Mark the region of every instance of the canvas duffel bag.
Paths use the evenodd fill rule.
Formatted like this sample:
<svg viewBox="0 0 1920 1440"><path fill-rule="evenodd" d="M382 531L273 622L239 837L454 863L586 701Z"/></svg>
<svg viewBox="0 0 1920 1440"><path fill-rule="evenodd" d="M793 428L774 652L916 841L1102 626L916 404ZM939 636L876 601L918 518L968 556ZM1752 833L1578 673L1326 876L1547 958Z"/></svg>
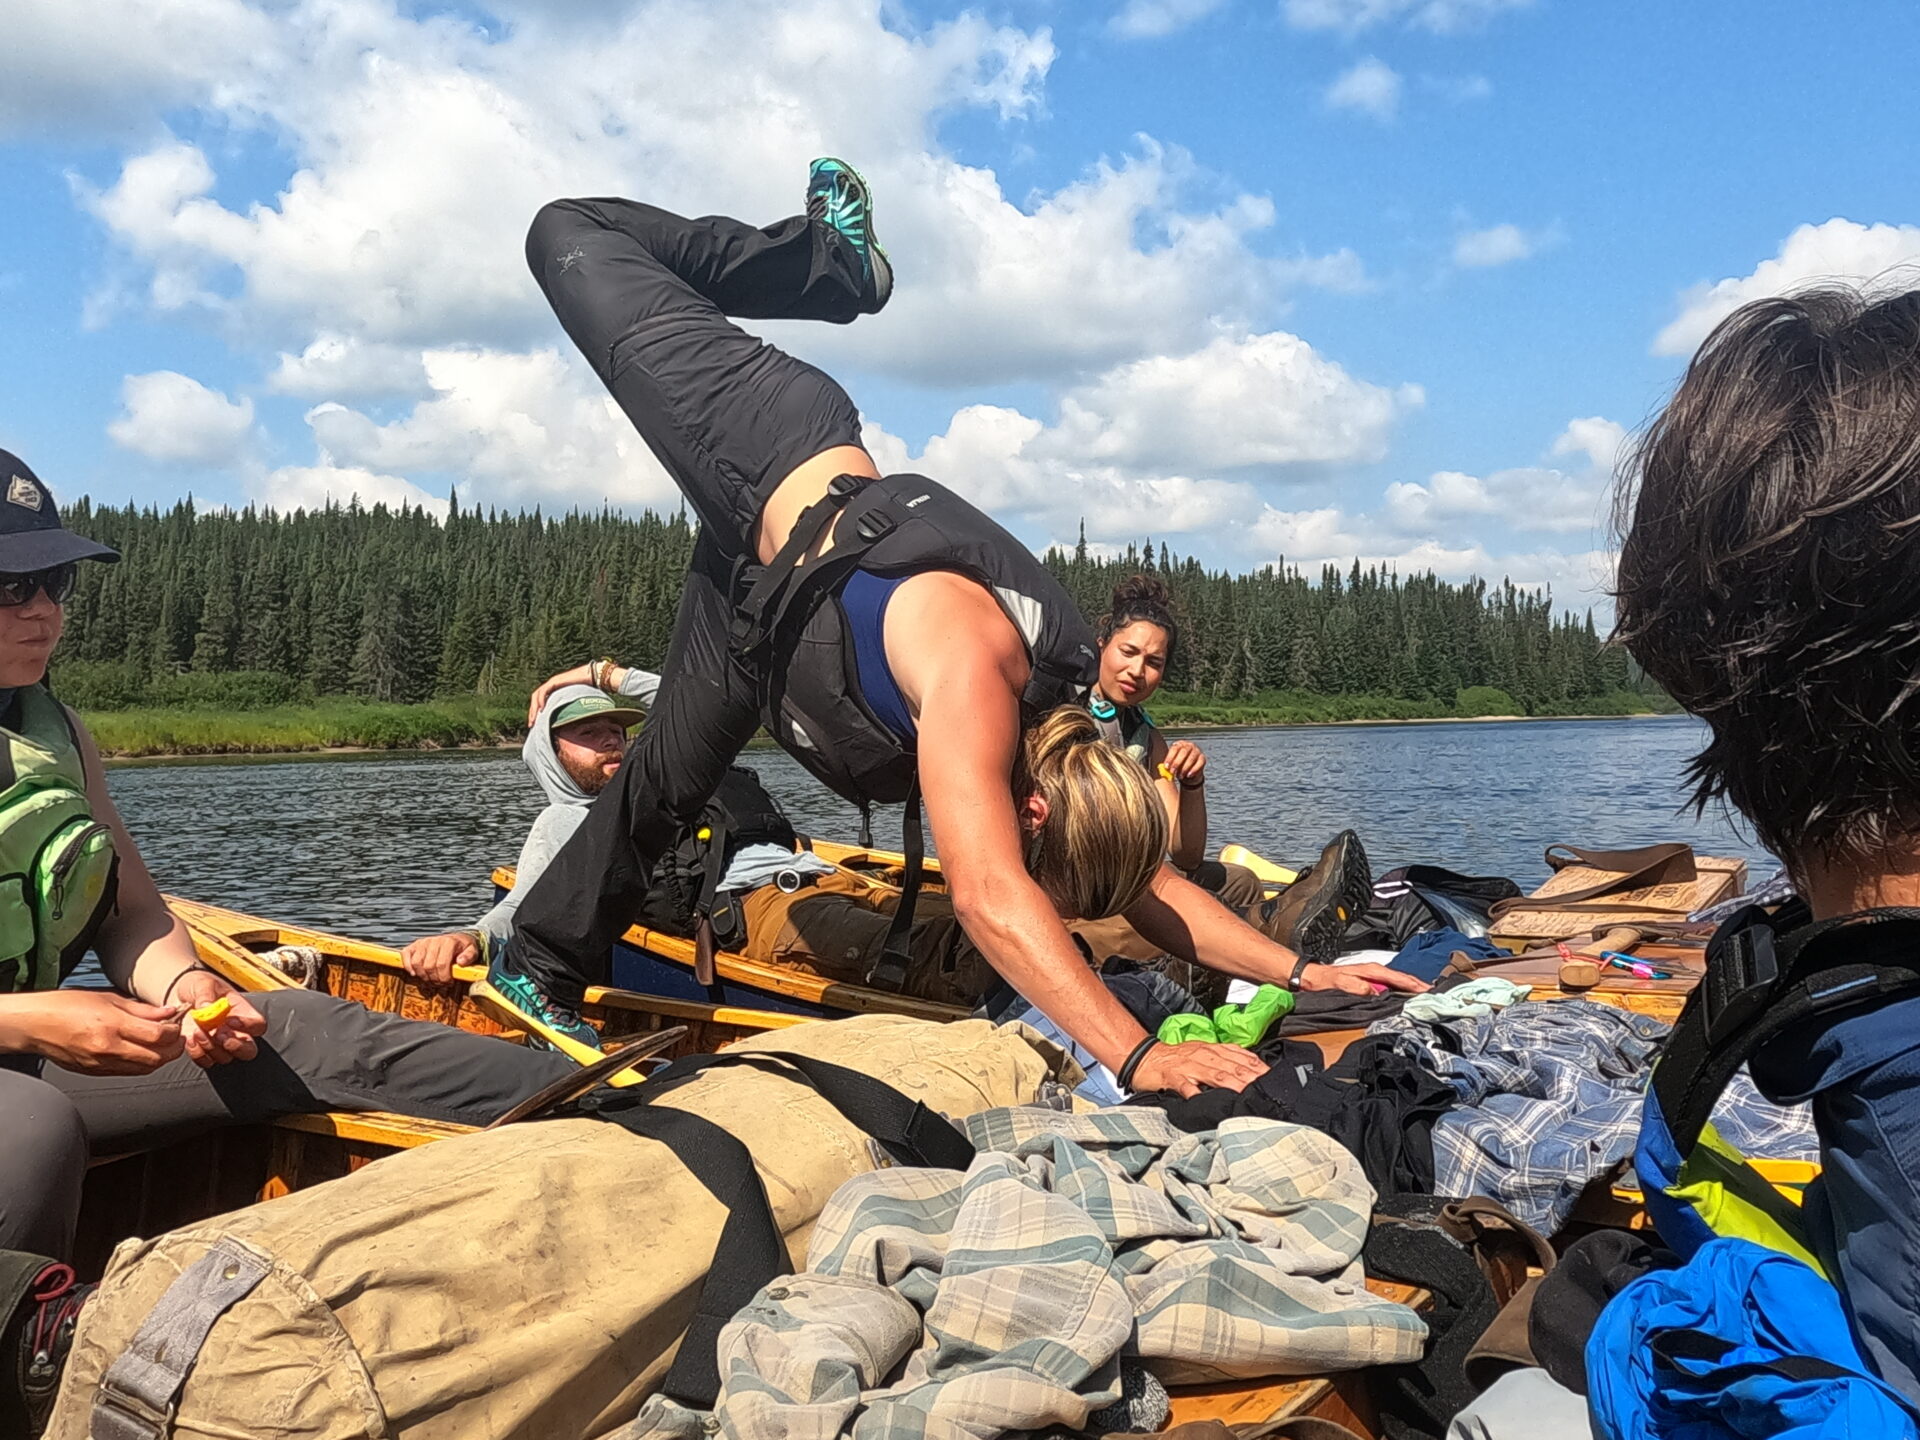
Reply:
<svg viewBox="0 0 1920 1440"><path fill-rule="evenodd" d="M803 1256L810 1225L838 1185L878 1163L870 1135L785 1061L731 1061L742 1052L807 1056L878 1079L928 1111L956 1116L1034 1100L1071 1062L1024 1028L872 1016L800 1026L732 1046L723 1063L667 1089L646 1107L701 1174L664 1142L594 1117L539 1121L429 1145L383 1159L343 1179L119 1249L80 1323L48 1436L53 1440L375 1439L549 1440L598 1434L626 1420L664 1379L712 1264L718 1278L765 1263L765 1256L715 1249L736 1214L713 1193L713 1157L737 1137L751 1155L773 1222L792 1255ZM177 1388L171 1407L151 1402Z"/></svg>

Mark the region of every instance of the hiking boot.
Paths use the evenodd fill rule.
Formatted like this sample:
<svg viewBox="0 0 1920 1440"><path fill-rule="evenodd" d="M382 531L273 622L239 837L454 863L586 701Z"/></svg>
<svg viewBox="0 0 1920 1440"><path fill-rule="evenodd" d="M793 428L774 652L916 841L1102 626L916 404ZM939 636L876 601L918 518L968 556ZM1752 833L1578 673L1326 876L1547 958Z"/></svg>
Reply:
<svg viewBox="0 0 1920 1440"><path fill-rule="evenodd" d="M15 1366L20 1399L24 1405L27 1436L39 1436L44 1430L51 1413L82 1305L98 1286L76 1284L74 1270L65 1264L50 1263L34 1278L17 1317L18 1347L10 1347L6 1359Z"/></svg>
<svg viewBox="0 0 1920 1440"><path fill-rule="evenodd" d="M582 1058L579 1046L591 1052L587 1059L599 1059L601 1040L599 1032L582 1018L578 1011L561 1003L546 993L532 977L518 971L506 969L504 954L492 964L483 985L489 988L495 998L509 1007L526 1023L530 1046L560 1051L577 1060Z"/></svg>
<svg viewBox="0 0 1920 1440"><path fill-rule="evenodd" d="M1270 938L1314 964L1331 963L1339 953L1339 944L1348 924L1371 903L1372 875L1364 848L1353 830L1344 830L1328 843L1317 861L1279 895L1254 908L1258 927Z"/></svg>
<svg viewBox="0 0 1920 1440"><path fill-rule="evenodd" d="M824 157L811 162L805 202L806 215L835 232L860 260L862 281L861 313L877 313L889 300L894 281L890 264L874 235L871 194L866 182L849 164L836 158Z"/></svg>

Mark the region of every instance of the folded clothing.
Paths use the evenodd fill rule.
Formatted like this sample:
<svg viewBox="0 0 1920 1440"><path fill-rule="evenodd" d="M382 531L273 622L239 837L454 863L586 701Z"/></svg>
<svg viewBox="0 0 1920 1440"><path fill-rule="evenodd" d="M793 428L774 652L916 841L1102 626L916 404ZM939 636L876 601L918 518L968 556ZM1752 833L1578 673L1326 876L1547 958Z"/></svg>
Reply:
<svg viewBox="0 0 1920 1440"><path fill-rule="evenodd" d="M1459 1104L1434 1126L1434 1185L1440 1194L1489 1196L1542 1233L1551 1234L1565 1223L1586 1184L1624 1163L1635 1145L1649 1066L1670 1028L1655 1018L1576 998L1551 1004L1515 1005L1486 1017L1423 1021L1403 1014L1374 1024L1369 1034L1392 1035L1401 1051L1425 1064L1454 1088ZM1808 1111L1774 1106L1761 1099L1744 1073L1736 1077L1712 1117L1724 1138L1751 1157L1810 1158L1818 1149Z"/></svg>
<svg viewBox="0 0 1920 1440"><path fill-rule="evenodd" d="M1476 977L1445 991L1432 991L1411 996L1403 1009L1403 1015L1410 1020L1429 1021L1484 1017L1528 997L1533 988L1498 977Z"/></svg>
<svg viewBox="0 0 1920 1440"><path fill-rule="evenodd" d="M1429 983L1435 981L1447 968L1455 952L1465 953L1472 960L1488 960L1498 958L1508 953L1487 939L1472 937L1452 928L1440 928L1419 932L1407 940L1391 963L1392 967Z"/></svg>
<svg viewBox="0 0 1920 1440"><path fill-rule="evenodd" d="M1262 1044L1255 1052L1270 1065L1269 1071L1238 1092L1215 1088L1184 1099L1171 1092L1134 1098L1164 1110L1175 1127L1197 1133L1213 1129L1232 1116L1253 1116L1304 1124L1334 1139L1359 1159L1370 1183L1381 1193L1432 1193L1434 1181L1433 1127L1457 1103L1452 1088L1417 1060L1398 1052L1390 1038L1354 1041L1331 1067L1324 1067L1317 1044L1278 1037Z"/></svg>
<svg viewBox="0 0 1920 1440"><path fill-rule="evenodd" d="M711 1418L656 1394L620 1440L696 1440L703 1435L786 1436L791 1440L925 1440L933 1434L991 1440L1010 1431L1080 1431L1123 1396L1122 1355L1139 1361L1169 1384L1344 1370L1412 1361L1422 1353L1428 1329L1418 1313L1368 1292L1358 1263L1374 1196L1351 1156L1313 1130L1242 1117L1206 1135L1183 1135L1153 1110L1130 1108L1073 1115L1027 1107L989 1111L962 1122L979 1153L967 1172L891 1166L835 1191L813 1229L805 1272L770 1283L719 1332L721 1393Z"/></svg>

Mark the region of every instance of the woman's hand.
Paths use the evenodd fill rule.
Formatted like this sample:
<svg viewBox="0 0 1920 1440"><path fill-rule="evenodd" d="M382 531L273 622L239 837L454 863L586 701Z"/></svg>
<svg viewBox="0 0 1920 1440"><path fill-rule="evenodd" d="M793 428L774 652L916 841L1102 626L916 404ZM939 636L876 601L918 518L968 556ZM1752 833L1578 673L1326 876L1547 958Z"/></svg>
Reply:
<svg viewBox="0 0 1920 1440"><path fill-rule="evenodd" d="M408 973L423 981L439 984L449 983L455 966L479 964L480 946L478 937L473 930L461 930L417 939L401 951L403 964Z"/></svg>
<svg viewBox="0 0 1920 1440"><path fill-rule="evenodd" d="M17 1032L19 1048L41 1056L64 1069L83 1074L131 1076L144 1075L177 1058L184 1048L179 1011L176 1007L152 1005L105 990L65 989L8 998L8 1029Z"/></svg>
<svg viewBox="0 0 1920 1440"><path fill-rule="evenodd" d="M1392 990L1424 993L1430 986L1413 976L1378 964L1367 963L1347 965L1310 964L1302 972L1300 984L1303 990L1336 990L1359 995L1375 993L1374 986L1380 985Z"/></svg>
<svg viewBox="0 0 1920 1440"><path fill-rule="evenodd" d="M1199 788L1204 782L1206 758L1203 752L1191 742L1183 739L1174 741L1169 744L1162 762L1178 784L1187 789Z"/></svg>
<svg viewBox="0 0 1920 1440"><path fill-rule="evenodd" d="M1187 1098L1206 1088L1221 1088L1239 1091L1270 1068L1248 1050L1237 1046L1190 1040L1177 1044L1157 1043L1137 1065L1132 1078L1134 1090L1142 1092L1172 1090Z"/></svg>
<svg viewBox="0 0 1920 1440"><path fill-rule="evenodd" d="M202 1007L224 997L230 1001L230 1010L208 1033L188 1014L180 1016L179 1025L185 1053L203 1068L254 1058L257 1053L256 1038L264 1033L267 1023L241 992L210 970L194 970L182 976L172 988L171 999L192 1009Z"/></svg>
<svg viewBox="0 0 1920 1440"><path fill-rule="evenodd" d="M542 683L535 689L531 696L527 722L530 727L535 723L541 710L554 691L567 685L578 684L590 685L594 683L593 677L594 665L589 663L560 672Z"/></svg>

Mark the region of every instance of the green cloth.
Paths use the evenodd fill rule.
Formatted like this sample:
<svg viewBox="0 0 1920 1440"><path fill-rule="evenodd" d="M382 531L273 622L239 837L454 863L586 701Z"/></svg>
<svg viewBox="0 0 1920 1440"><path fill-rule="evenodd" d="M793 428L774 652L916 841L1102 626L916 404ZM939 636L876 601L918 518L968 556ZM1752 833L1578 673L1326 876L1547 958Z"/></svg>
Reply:
<svg viewBox="0 0 1920 1440"><path fill-rule="evenodd" d="M1165 1043L1174 1044L1196 1040L1237 1045L1249 1049L1258 1044L1275 1021L1290 1012L1294 1004L1293 993L1276 985L1264 983L1246 1004L1233 1003L1220 1006L1210 1016L1202 1014L1182 1014L1169 1017L1159 1028L1156 1038Z"/></svg>

